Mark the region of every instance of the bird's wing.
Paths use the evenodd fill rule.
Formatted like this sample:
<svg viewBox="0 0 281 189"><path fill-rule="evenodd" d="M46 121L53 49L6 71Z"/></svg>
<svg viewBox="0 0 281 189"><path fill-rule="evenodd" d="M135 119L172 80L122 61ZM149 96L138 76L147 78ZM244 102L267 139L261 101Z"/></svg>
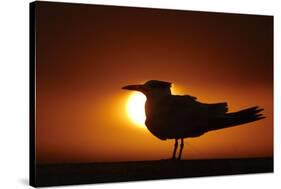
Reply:
<svg viewBox="0 0 281 189"><path fill-rule="evenodd" d="M182 95L184 96L178 95L170 95L172 96L168 96L162 99L162 103L165 103L166 106L179 108L180 107L184 108L189 107L195 105L196 105L199 103L195 100L198 98L188 95Z"/></svg>
<svg viewBox="0 0 281 189"><path fill-rule="evenodd" d="M223 117L227 111L227 103L208 104L197 101L195 97L187 95L182 96L178 95L173 95L162 99L160 103L157 107L158 107L157 113L159 113L157 117L167 124L162 124L170 127L174 126L181 130L187 131L188 130L196 130L204 128L208 125L210 120L219 117Z"/></svg>
<svg viewBox="0 0 281 189"><path fill-rule="evenodd" d="M208 130L209 121L215 118L223 117L227 109L227 103L205 104L197 101L196 98L188 95L181 96L179 95L171 95L158 99L154 102L148 102L146 109L147 115L146 120L146 124L151 132L156 136L161 139L171 138L192 137L199 136Z"/></svg>
<svg viewBox="0 0 281 189"><path fill-rule="evenodd" d="M204 103L197 101L197 98L189 95L182 95L184 96L177 95L173 95L164 100L166 102L162 102L168 107L170 111L175 111L175 108L178 112L180 109L181 113L186 114L185 110L188 114L191 111L194 116L204 116L201 118L205 118L212 117L210 118L221 116L228 112L228 106L226 102L218 103Z"/></svg>
<svg viewBox="0 0 281 189"><path fill-rule="evenodd" d="M192 96L186 95L182 96L178 95L172 95L164 98L158 103L157 108L158 106L157 111L158 115L164 116L168 116L169 117L165 120L168 121L176 121L189 124L192 121L193 125L197 123L199 118L205 115L207 115L207 106L203 105L200 102L196 101L196 98Z"/></svg>
<svg viewBox="0 0 281 189"><path fill-rule="evenodd" d="M226 102L221 102L223 103L206 104L208 103L201 103L201 107L202 106L207 109L208 116L211 118L224 116L228 111L228 106Z"/></svg>

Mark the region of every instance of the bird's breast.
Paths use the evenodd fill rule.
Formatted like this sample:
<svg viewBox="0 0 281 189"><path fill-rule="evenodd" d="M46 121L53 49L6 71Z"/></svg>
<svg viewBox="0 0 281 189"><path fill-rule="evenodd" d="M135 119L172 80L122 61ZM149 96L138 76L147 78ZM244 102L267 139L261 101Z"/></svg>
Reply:
<svg viewBox="0 0 281 189"><path fill-rule="evenodd" d="M161 107L158 105L160 104L154 101L147 100L145 104L145 111L146 117L149 121L150 120L157 117L161 114ZM164 107L162 107L163 109L162 108L162 112L163 114Z"/></svg>
<svg viewBox="0 0 281 189"><path fill-rule="evenodd" d="M161 108L160 104L156 102L146 101L145 107L146 119L145 124L149 131L155 136L162 140L164 140L171 137L168 137L171 129L169 129L169 122L167 122L167 117L165 111L165 107L163 107Z"/></svg>

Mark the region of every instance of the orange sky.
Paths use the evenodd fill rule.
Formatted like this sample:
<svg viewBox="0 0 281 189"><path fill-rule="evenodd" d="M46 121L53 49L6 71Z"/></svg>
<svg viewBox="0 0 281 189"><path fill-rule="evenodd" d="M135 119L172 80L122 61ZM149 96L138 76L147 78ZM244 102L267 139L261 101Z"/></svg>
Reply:
<svg viewBox="0 0 281 189"><path fill-rule="evenodd" d="M199 101L211 103L228 101L230 112L256 105L263 106L266 119L239 127L206 133L201 137L185 140L184 159L251 157L272 156L273 152L273 18L269 16L258 16L175 11L166 11L154 9L145 9L79 5L58 3L37 2L36 17L36 47L36 158L39 163L74 162L117 161L162 159L171 157L174 141L162 141L156 138L147 130L136 126L129 120L125 110L126 101L130 93L121 89L123 85L139 83L152 79L171 81L181 94L188 94L198 97Z"/></svg>

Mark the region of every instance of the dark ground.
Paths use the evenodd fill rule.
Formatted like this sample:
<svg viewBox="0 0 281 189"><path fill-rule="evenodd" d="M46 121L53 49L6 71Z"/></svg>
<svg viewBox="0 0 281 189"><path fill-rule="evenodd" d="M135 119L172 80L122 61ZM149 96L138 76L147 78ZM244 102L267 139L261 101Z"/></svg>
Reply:
<svg viewBox="0 0 281 189"><path fill-rule="evenodd" d="M108 182L131 181L139 180L160 179L190 177L212 176L219 175L228 175L241 174L258 173L273 172L273 158L249 158L247 159L223 159L201 160L183 160L179 161L165 160L131 162L116 162L94 163L72 164L59 164L37 165L37 171L36 186L46 186L63 185L78 184L95 183Z"/></svg>

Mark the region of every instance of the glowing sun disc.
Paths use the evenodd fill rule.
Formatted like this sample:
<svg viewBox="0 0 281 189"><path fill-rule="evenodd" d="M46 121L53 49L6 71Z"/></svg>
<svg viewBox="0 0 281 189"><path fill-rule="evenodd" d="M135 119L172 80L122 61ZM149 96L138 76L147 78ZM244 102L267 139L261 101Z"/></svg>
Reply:
<svg viewBox="0 0 281 189"><path fill-rule="evenodd" d="M137 92L133 92L129 97L127 101L126 107L126 111L128 116L133 123L139 126L145 127L145 118L146 120L145 111L145 106L146 96L141 93Z"/></svg>

